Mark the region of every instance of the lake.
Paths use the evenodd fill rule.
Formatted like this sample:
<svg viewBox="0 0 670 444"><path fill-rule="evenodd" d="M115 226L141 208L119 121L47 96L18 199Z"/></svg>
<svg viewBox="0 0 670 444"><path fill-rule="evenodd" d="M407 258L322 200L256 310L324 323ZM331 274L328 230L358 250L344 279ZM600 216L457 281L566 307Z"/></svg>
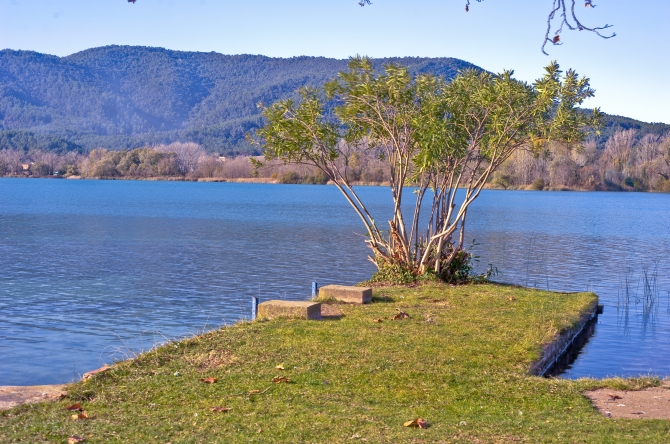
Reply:
<svg viewBox="0 0 670 444"><path fill-rule="evenodd" d="M0 385L33 385L72 381L86 371L148 349L153 345L231 323L250 316L250 298L304 300L311 296L311 282L352 284L369 278L375 267L366 260L363 226L333 186L133 181L0 179ZM605 306L592 337L563 377L654 374L670 375L670 194L505 191L485 190L469 212L467 237L484 268L489 261L501 271L495 280L560 291L595 291ZM390 190L382 187L359 187L359 192L377 220L384 220L390 209Z"/></svg>

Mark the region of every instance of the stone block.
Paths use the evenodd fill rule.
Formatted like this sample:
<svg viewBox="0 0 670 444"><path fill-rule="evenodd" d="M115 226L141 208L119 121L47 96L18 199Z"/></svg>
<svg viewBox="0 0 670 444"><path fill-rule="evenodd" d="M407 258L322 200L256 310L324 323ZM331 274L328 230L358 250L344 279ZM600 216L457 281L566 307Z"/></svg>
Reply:
<svg viewBox="0 0 670 444"><path fill-rule="evenodd" d="M372 296L372 289L368 287L359 287L335 285L328 285L319 289L319 297L326 298L330 298L349 303L362 304L370 303Z"/></svg>
<svg viewBox="0 0 670 444"><path fill-rule="evenodd" d="M297 301L269 300L258 305L258 319L271 319L284 317L287 318L298 318L316 320L321 318L321 304L319 303L308 301L307 302Z"/></svg>

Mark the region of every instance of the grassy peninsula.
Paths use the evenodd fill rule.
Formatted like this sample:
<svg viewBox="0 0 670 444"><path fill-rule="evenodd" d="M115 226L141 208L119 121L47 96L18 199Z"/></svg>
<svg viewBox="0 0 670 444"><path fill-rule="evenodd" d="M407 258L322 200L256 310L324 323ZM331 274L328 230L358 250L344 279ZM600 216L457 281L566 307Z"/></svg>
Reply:
<svg viewBox="0 0 670 444"><path fill-rule="evenodd" d="M595 298L593 293L561 294L490 284L458 286L432 284L416 287L379 288L374 290L373 303L366 306L328 305L325 311L331 315L322 321L278 320L263 322L245 322L164 346L117 364L109 371L70 386L68 397L58 402L22 406L0 414L0 442L64 442L76 435L91 443L129 442L156 443L245 442L427 442L667 442L670 438L670 422L659 420L615 420L602 417L582 394L585 390L600 387L633 389L660 383L652 378L628 380L555 380L531 376L527 371L542 349L558 332L572 325ZM66 406L79 402L90 418L73 420ZM422 417L430 426L426 429L403 427L404 422ZM392 320L398 309L409 314L410 318ZM215 383L206 383L207 378L217 378Z"/></svg>

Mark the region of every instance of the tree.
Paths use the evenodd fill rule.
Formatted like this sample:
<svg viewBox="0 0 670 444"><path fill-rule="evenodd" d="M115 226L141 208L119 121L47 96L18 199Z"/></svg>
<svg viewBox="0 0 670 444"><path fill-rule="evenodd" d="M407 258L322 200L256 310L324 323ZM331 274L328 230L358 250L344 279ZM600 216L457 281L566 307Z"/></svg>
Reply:
<svg viewBox="0 0 670 444"><path fill-rule="evenodd" d="M631 129L627 130L620 130L614 133L612 137L608 139L605 145L605 154L609 156L614 166L621 171L627 166L631 157L637 134L636 129Z"/></svg>
<svg viewBox="0 0 670 444"><path fill-rule="evenodd" d="M447 281L461 281L469 257L463 246L467 211L497 168L522 146L540 153L551 142L570 146L580 144L586 136L585 129L596 125L600 117L598 109L590 116L576 108L594 94L587 79L570 70L563 75L556 62L549 65L544 76L532 85L514 79L512 70L497 75L473 70L464 71L451 82L427 75L411 76L405 67L387 64L383 74L376 74L369 59L357 57L350 60L349 70L320 89L302 88L300 101L283 100L263 109L267 124L257 132L259 142L264 147L266 160L280 159L287 163L307 164L317 167L337 186L364 224L372 253L369 258L377 267L381 277L389 273L405 276L409 281L430 272ZM387 162L391 173L390 185L393 202L393 211L386 231L379 227L349 181L347 172L352 154L360 150L374 151ZM415 196L413 213L409 220L403 212L403 197L409 184Z"/></svg>
<svg viewBox="0 0 670 444"><path fill-rule="evenodd" d="M558 45L562 44L560 36L564 28L571 30L588 31L594 33L602 38L608 39L616 36L615 32L605 36L601 32L613 26L607 24L599 27L589 27L584 25L578 17L575 9L577 0L552 0L552 6L547 18L547 30L545 34L541 50L545 55L548 55L545 49L547 43ZM578 0L583 1L585 8L594 8L597 6L590 0ZM360 0L358 4L363 6L372 4L371 0ZM471 3L470 0L466 0L465 11L469 12ZM475 0L481 2L484 0Z"/></svg>
<svg viewBox="0 0 670 444"><path fill-rule="evenodd" d="M175 142L169 145L161 145L157 147L158 150L168 153L175 153L177 157L177 165L182 174L186 175L195 171L199 163L206 155L205 150L198 144L191 142L181 143L183 142Z"/></svg>

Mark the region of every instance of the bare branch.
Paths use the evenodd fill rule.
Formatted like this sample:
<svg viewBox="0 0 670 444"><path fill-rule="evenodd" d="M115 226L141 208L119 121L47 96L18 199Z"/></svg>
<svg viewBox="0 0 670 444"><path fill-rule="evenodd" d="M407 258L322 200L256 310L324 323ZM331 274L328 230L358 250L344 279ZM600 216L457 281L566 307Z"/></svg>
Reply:
<svg viewBox="0 0 670 444"><path fill-rule="evenodd" d="M548 42L554 45L562 45L560 35L564 26L571 30L587 31L592 32L604 39L608 39L616 36L616 32L609 35L605 35L599 32L612 27L612 25L606 24L600 27L589 27L582 24L575 11L576 0L568 0L570 3L570 17L567 11L566 0L553 0L553 4L552 9L547 18L547 29L541 50L546 56L548 54L545 49ZM593 8L597 6L591 0L584 0L584 8ZM557 28L554 21L559 10L561 12L559 18ZM551 38L552 30L554 35Z"/></svg>
<svg viewBox="0 0 670 444"><path fill-rule="evenodd" d="M608 35L603 34L599 32L612 27L612 25L607 24L597 27L589 27L583 24L575 12L575 7L578 0L553 0L553 4L547 18L547 28L541 49L544 54L548 55L545 49L548 42L554 45L562 45L560 35L564 26L571 30L587 31L592 32L604 39L608 39L616 36L616 32ZM592 0L579 0L584 2L584 8L595 8L596 6ZM372 4L370 0L360 0L358 4L363 6ZM465 11L469 13L471 0L466 0ZM561 12L559 18L558 25L554 22L557 12ZM570 14L568 14L567 5L570 5ZM475 0L480 3L484 0Z"/></svg>

